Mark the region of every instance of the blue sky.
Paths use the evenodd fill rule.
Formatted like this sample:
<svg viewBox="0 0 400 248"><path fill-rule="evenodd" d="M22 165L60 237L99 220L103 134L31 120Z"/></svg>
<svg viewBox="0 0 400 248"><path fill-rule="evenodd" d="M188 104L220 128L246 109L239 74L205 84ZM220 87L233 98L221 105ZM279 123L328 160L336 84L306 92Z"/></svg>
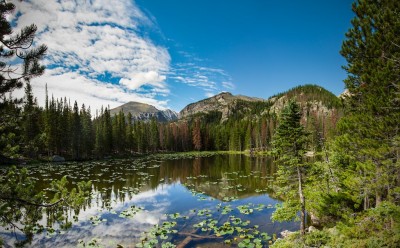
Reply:
<svg viewBox="0 0 400 248"><path fill-rule="evenodd" d="M34 90L40 101L43 97L44 83L48 84L49 91L57 97L66 96L97 108L102 105L114 107L128 101L141 101L162 108L168 107L178 112L186 105L223 91L257 97L266 98L300 84L318 84L338 95L344 90L343 80L347 77L341 66L347 64L339 53L345 32L349 29L352 16L350 0L299 1L241 0L222 1L198 0L187 1L181 0L116 0L111 7L107 0L79 1L34 0L18 3L17 25L21 26L34 22L39 29L37 42L49 45L49 55L45 62L49 68L44 76L34 81Z"/></svg>

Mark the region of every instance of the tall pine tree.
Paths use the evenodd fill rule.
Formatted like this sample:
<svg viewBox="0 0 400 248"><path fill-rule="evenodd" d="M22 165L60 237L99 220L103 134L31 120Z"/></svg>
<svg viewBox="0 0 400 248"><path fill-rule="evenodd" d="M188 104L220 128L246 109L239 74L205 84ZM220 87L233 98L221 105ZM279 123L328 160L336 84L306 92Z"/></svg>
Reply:
<svg viewBox="0 0 400 248"><path fill-rule="evenodd" d="M361 205L365 209L380 205L383 200L393 201L400 204L399 189L400 184L399 145L400 115L399 89L400 73L399 61L400 55L400 2L391 0L359 0L352 5L355 16L352 22L352 27L346 34L346 39L343 43L341 53L346 59L348 64L345 68L349 76L345 81L346 87L349 91L345 116L339 122L338 127L339 135L336 140L335 145L337 173L342 180L341 191L350 196L356 205Z"/></svg>
<svg viewBox="0 0 400 248"><path fill-rule="evenodd" d="M278 158L278 182L280 183L278 193L283 196L286 201L281 207L277 209L273 215L273 220L284 221L288 221L294 219L296 216L298 211L300 211L300 231L301 235L305 235L305 220L306 216L305 209L306 200L304 196L305 170L305 163L303 158L305 153L305 149L307 138L307 134L304 127L300 124L301 116L300 106L292 100L284 107L281 114L279 126L276 128L273 140L274 151Z"/></svg>

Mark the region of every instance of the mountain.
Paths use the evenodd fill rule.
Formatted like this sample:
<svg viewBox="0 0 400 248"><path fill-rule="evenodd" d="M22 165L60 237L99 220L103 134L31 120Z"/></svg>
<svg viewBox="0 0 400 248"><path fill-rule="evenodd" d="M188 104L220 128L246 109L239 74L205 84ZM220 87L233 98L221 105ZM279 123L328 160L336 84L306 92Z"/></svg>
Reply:
<svg viewBox="0 0 400 248"><path fill-rule="evenodd" d="M299 104L303 111L303 119L306 120L310 116L318 118L324 117L324 118L333 116L335 118L340 115L341 107L341 99L329 91L317 85L302 85L293 88L285 92L276 95L269 98L268 101L272 104L270 110L269 108L269 113L275 113L279 114L283 108L289 100L289 99L293 99Z"/></svg>
<svg viewBox="0 0 400 248"><path fill-rule="evenodd" d="M122 110L126 117L129 112L130 112L132 116L132 120L135 121L139 120L146 121L150 120L155 117L158 121L163 122L173 121L178 119L178 114L173 111L168 109L164 110L159 110L153 106L147 104L136 102L129 102L125 104L110 110L111 117L115 115L113 114L118 114Z"/></svg>
<svg viewBox="0 0 400 248"><path fill-rule="evenodd" d="M256 102L264 102L265 100L259 98L255 98L241 95L233 95L228 92L224 92L214 96L188 105L180 111L180 118L183 119L199 114L207 114L213 112L222 112L221 120L222 122L227 119L228 119L230 115L234 114L237 109L237 105L240 105L240 103L247 102L251 103Z"/></svg>
<svg viewBox="0 0 400 248"><path fill-rule="evenodd" d="M230 93L226 92L217 95L188 105L180 112L180 119L184 119L188 120L196 118L200 118L203 123L238 123L242 121L253 121L258 122L262 119L266 119L271 127L269 132L272 133L274 128L277 124L278 117L286 104L290 99L294 99L300 106L302 110L302 123L310 130L316 130L316 132L321 133L323 137L327 137L334 128L339 118L343 115L341 99L329 91L317 85L302 85L288 90L288 91L275 95L266 100L239 95L235 96ZM315 143L321 137L315 137Z"/></svg>

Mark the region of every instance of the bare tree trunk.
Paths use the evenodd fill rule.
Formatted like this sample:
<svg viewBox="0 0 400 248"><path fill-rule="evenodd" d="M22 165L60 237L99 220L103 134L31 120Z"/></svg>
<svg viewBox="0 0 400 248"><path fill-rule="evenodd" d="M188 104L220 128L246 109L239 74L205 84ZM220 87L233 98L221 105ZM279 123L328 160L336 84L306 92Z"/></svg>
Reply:
<svg viewBox="0 0 400 248"><path fill-rule="evenodd" d="M298 178L299 186L299 193L301 208L301 213L300 220L301 218L300 227L300 232L301 236L304 236L305 234L305 198L303 194L302 183L302 174L298 165L297 167Z"/></svg>
<svg viewBox="0 0 400 248"><path fill-rule="evenodd" d="M378 163L376 166L376 182L377 186L375 190L375 196L376 194L375 202L375 206L377 207L381 204L382 200L382 191L381 180L381 176L382 170L380 165Z"/></svg>
<svg viewBox="0 0 400 248"><path fill-rule="evenodd" d="M364 192L365 196L364 197L364 210L370 209L369 208L369 204L370 206L369 201L368 192Z"/></svg>

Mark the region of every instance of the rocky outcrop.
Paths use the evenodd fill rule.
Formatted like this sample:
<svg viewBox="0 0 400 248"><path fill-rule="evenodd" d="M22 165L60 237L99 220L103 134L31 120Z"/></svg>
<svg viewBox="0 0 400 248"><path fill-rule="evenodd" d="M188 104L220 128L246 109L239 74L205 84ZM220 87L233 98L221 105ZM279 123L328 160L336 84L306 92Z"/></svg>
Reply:
<svg viewBox="0 0 400 248"><path fill-rule="evenodd" d="M164 122L173 121L178 119L178 114L173 111L168 109L164 110L160 110L151 105L146 104L137 102L129 102L116 108L110 110L111 117L122 111L126 117L130 112L132 116L132 121L148 121L154 118L160 122Z"/></svg>
<svg viewBox="0 0 400 248"><path fill-rule="evenodd" d="M51 162L65 162L65 158L61 156L57 155L54 155L53 157L52 155Z"/></svg>
<svg viewBox="0 0 400 248"><path fill-rule="evenodd" d="M218 111L222 113L221 121L225 120L236 110L236 106L239 101L254 102L261 101L265 100L258 98L254 98L241 95L233 95L228 92L224 92L209 98L187 105L184 109L181 110L179 114L180 118L184 119L193 115L200 113L208 113L214 111Z"/></svg>
<svg viewBox="0 0 400 248"><path fill-rule="evenodd" d="M285 230L280 233L282 237L282 238L286 238L295 233L296 232L288 231L290 230Z"/></svg>
<svg viewBox="0 0 400 248"><path fill-rule="evenodd" d="M294 99L300 106L302 111L302 124L308 123L310 118L326 123L328 120L333 126L341 115L341 107L340 98L323 88L319 86L313 85L305 85L296 87L286 92L270 98L268 101L271 103L270 109L266 109L263 114L276 114L279 116L281 112L290 99Z"/></svg>

